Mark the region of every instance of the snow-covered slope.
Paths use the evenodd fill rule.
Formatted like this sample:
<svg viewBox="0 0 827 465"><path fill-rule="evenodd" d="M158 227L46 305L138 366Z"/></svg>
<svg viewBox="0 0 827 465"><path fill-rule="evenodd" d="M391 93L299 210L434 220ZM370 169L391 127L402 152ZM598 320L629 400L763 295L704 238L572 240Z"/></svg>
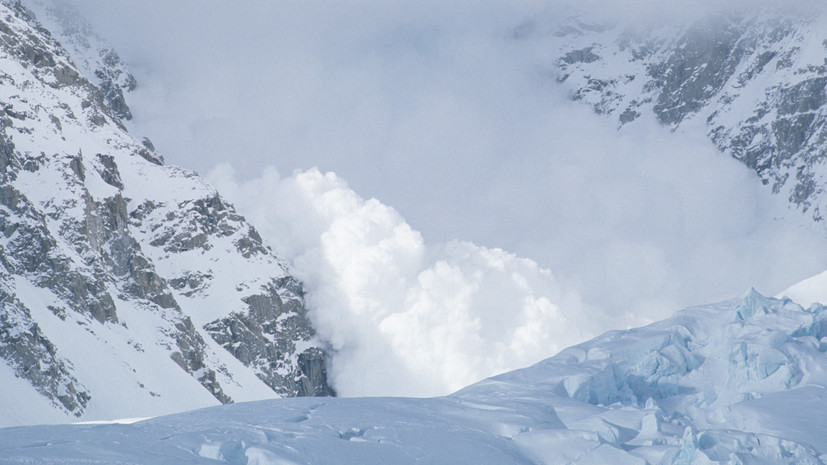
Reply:
<svg viewBox="0 0 827 465"><path fill-rule="evenodd" d="M63 422L71 419L156 414L228 402L290 395L323 395L333 393L326 383L324 354L306 317L301 286L250 225L208 185L193 172L165 165L146 140L140 143L127 132L120 119L130 116L122 95L132 81L111 50L79 44L80 33L65 26L53 36L20 2L0 2L0 289L0 409L0 425ZM59 35L72 43L71 52L55 39ZM43 7L43 18L55 18Z"/></svg>
<svg viewBox="0 0 827 465"><path fill-rule="evenodd" d="M130 424L25 427L0 430L0 463L123 463L146 464L185 463L282 464L338 463L599 464L821 464L827 457L827 423L821 414L827 406L827 329L827 310L818 304L805 310L788 299L769 299L752 290L740 299L679 311L674 317L640 329L612 332L572 348L534 366L491 378L443 398L283 399L211 408Z"/></svg>
<svg viewBox="0 0 827 465"><path fill-rule="evenodd" d="M48 0L26 0L18 2L35 15L41 26L59 42L80 73L101 90L104 100L114 115L123 120L132 120L132 114L127 104L125 95L136 88L136 80L125 66L116 51L102 38L95 33L87 23L72 7L70 3Z"/></svg>
<svg viewBox="0 0 827 465"><path fill-rule="evenodd" d="M654 119L674 130L704 133L723 151L754 169L763 182L801 211L808 213L815 221L822 221L827 200L824 195L827 182L824 161L827 151L827 15L770 12L765 8L754 8L750 13L695 15L693 19L671 17L656 24L630 26L609 21L596 21L588 16L576 14L549 30L532 23L521 29L526 37L546 32L552 37L558 81L570 91L572 98L592 106L595 111L616 120L619 128L637 121Z"/></svg>

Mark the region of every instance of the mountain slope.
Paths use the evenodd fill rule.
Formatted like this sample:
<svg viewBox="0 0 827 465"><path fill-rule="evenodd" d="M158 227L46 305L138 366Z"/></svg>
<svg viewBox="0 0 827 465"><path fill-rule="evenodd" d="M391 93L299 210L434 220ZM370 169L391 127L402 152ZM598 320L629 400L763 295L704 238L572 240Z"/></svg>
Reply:
<svg viewBox="0 0 827 465"><path fill-rule="evenodd" d="M558 79L569 91L572 98L592 106L595 111L616 120L619 128L641 119L653 119L673 130L705 133L719 149L746 164L777 194L784 196L797 209L808 214L817 222L822 220L827 201L824 197L827 173L823 167L827 149L827 27L827 16L759 11L746 14L708 14L692 21L671 18L655 26L627 26L591 20L578 14L553 31Z"/></svg>
<svg viewBox="0 0 827 465"><path fill-rule="evenodd" d="M822 409L827 406L827 378L824 371L827 312L821 304L804 309L787 299L769 299L752 290L740 299L687 309L666 320L638 329L611 332L531 367L488 379L447 397L427 399L383 398L345 399L282 399L206 409L125 425L77 425L2 429L0 435L0 463L85 463L97 460L135 464L188 463L217 463L299 464L310 463L491 463L582 464L605 463L634 464L822 464L827 457Z"/></svg>
<svg viewBox="0 0 827 465"><path fill-rule="evenodd" d="M120 118L130 116L121 92L133 82L111 50L101 50L100 59L76 66L73 56L18 2L0 3L0 176L0 294L0 353L5 381L13 372L18 392L0 401L0 423L7 425L103 416L170 412L219 403L276 396L332 394L325 380L325 356L306 317L302 287L246 221L195 173L165 165L147 141L139 142L128 134ZM42 407L38 412L19 412L19 404L29 402Z"/></svg>

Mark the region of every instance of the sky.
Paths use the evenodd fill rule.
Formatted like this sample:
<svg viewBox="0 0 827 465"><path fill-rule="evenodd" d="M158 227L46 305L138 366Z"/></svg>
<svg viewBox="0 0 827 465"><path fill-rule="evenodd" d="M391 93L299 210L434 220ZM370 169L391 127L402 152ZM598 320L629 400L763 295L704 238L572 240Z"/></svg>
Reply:
<svg viewBox="0 0 827 465"><path fill-rule="evenodd" d="M630 327L663 318L682 307L735 297L753 286L768 296L827 268L827 251L822 230L806 227L743 166L716 151L703 135L674 134L647 120L618 133L614 124L574 101L556 84L552 48L546 35L515 41L513 32L528 20L558 21L545 2L301 2L149 1L78 0L72 2L120 53L140 83L128 100L135 117L131 130L151 139L167 161L205 174L250 220L306 283L315 326L334 350L332 373L339 392L346 395L442 395L485 376L533 363L605 330ZM647 8L651 18L678 13L659 2L639 2L601 11L606 17ZM712 2L682 2L682 13L707 8ZM759 2L740 2L732 7L756 6Z"/></svg>

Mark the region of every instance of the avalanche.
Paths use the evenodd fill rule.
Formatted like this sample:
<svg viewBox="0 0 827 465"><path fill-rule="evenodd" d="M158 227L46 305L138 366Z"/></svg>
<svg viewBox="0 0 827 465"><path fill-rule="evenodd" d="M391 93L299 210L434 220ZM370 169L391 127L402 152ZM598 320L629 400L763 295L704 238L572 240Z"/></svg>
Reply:
<svg viewBox="0 0 827 465"><path fill-rule="evenodd" d="M120 463L143 464L194 463L270 464L351 463L587 464L604 463L631 464L759 464L770 463L821 464L827 457L827 420L817 413L827 408L827 310L818 303L805 309L786 298L767 298L752 290L739 299L685 309L665 320L642 328L609 332L531 367L484 380L449 396L425 399L401 398L279 399L215 407L128 424L40 426L0 429L0 463Z"/></svg>

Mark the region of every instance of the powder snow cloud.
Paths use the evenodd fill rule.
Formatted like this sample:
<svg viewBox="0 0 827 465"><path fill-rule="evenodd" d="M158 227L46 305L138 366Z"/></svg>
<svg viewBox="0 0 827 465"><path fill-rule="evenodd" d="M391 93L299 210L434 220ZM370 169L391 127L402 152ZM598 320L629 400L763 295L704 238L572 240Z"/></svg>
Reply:
<svg viewBox="0 0 827 465"><path fill-rule="evenodd" d="M531 261L497 249L490 249L457 240L430 246L396 211L374 199L364 200L334 174L311 170L283 178L271 168L257 179L239 184L228 164L211 171L209 179L242 209L294 264L294 270L310 290L308 298L317 332L335 349L331 377L342 395L435 395L450 392L482 378L516 367L531 364L593 333L593 329L578 331L591 317L575 293L562 291L551 273ZM609 329L609 321L589 325Z"/></svg>
<svg viewBox="0 0 827 465"><path fill-rule="evenodd" d="M640 176L619 177L614 185L605 185L612 176L599 170L586 170L592 178L550 180L560 192L573 190L573 195L596 194L595 220L578 219L583 211L569 211L565 201L556 215L563 227L556 229L578 253L564 269L568 273L580 266L595 277L582 283L565 273L561 279L531 260L497 249L481 247L462 240L429 243L394 210L375 199L364 200L337 175L313 169L284 177L271 167L252 180L239 181L231 164L219 166L207 176L260 230L263 236L293 264L294 271L310 291L307 297L315 327L333 349L332 381L342 395L442 395L484 377L539 361L562 349L610 329L634 326L670 315L683 280L705 272L737 283L725 274L746 264L761 269L784 266L789 242L802 243L812 239L795 228L767 220L773 205L747 178L738 179L741 166L724 159L725 167L710 173L693 171L679 162L688 158L679 153L662 167L642 154L655 151L649 148L630 158ZM611 303L597 306L583 301L582 292L593 300L600 295L625 295ZM570 234L581 233L592 248L579 246ZM610 164L605 169L616 175L619 168ZM713 221L694 224L712 214ZM648 200L653 191L662 201ZM657 241L663 233L675 236Z"/></svg>

